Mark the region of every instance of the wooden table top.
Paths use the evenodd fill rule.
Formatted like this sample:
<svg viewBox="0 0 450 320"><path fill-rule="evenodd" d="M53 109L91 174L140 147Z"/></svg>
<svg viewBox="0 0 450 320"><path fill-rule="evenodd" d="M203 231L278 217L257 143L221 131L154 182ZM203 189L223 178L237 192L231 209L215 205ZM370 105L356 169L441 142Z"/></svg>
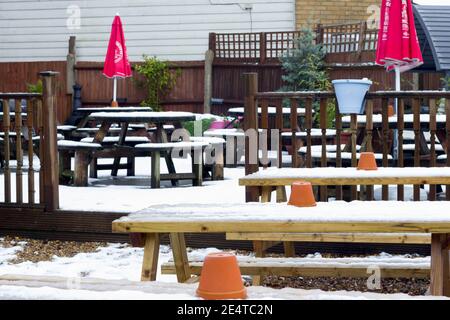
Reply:
<svg viewBox="0 0 450 320"><path fill-rule="evenodd" d="M450 167L439 167L427 168L423 167L407 168L380 168L374 171L358 170L355 168L270 168L266 170L262 170L239 179L239 185L244 186L284 186L289 185L298 180L311 182L314 185L380 185L423 184L450 184Z"/></svg>
<svg viewBox="0 0 450 320"><path fill-rule="evenodd" d="M78 107L77 112L83 113L104 112L150 112L153 110L149 107L143 107L137 106L135 107L91 107L79 108Z"/></svg>
<svg viewBox="0 0 450 320"><path fill-rule="evenodd" d="M406 128L412 128L414 121L414 114L405 114L403 120ZM420 114L420 123L422 128L428 128L430 120L430 114ZM445 127L446 121L446 115L438 114L436 117L436 123L438 127ZM372 118L373 120L373 125L379 127L382 123L382 114L374 114ZM391 128L395 128L397 121L397 116L395 115L388 118L388 123ZM357 115L357 123L360 125L366 125L366 115ZM351 116L342 116L342 122L343 126L349 126L351 122Z"/></svg>
<svg viewBox="0 0 450 320"><path fill-rule="evenodd" d="M237 107L235 108L231 108L228 110L228 114L232 115L236 115L243 116L245 112L243 107ZM298 116L305 116L306 112L305 108L297 108L297 112ZM276 113L276 107L268 107L268 114L272 116L277 114ZM286 108L282 108L283 115L290 115L291 113L291 108L284 107ZM258 113L261 114L262 112L261 108L258 108ZM312 110L312 113L314 113L314 110Z"/></svg>
<svg viewBox="0 0 450 320"><path fill-rule="evenodd" d="M168 233L173 232L216 232L220 233L235 232L290 232L323 233L347 232L354 233L378 232L389 233L407 232L414 233L450 233L450 202L441 201L431 202L427 201L419 202L375 201L368 202L358 201L351 202L336 201L318 203L316 207L301 208L285 204L265 203L224 204L218 206L207 204L186 204L153 206L114 221L112 227L114 232Z"/></svg>
<svg viewBox="0 0 450 320"><path fill-rule="evenodd" d="M194 114L189 112L95 112L90 114L89 119L92 120L102 121L117 122L133 122L156 123L160 123L186 121L194 121L196 118Z"/></svg>

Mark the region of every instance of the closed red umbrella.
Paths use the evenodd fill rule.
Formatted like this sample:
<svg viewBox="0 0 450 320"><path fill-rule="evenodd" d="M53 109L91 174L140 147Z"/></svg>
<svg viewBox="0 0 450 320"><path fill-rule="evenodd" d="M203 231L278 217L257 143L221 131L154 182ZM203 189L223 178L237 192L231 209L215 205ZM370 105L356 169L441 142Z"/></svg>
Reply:
<svg viewBox="0 0 450 320"><path fill-rule="evenodd" d="M131 67L128 58L123 29L122 23L119 15L117 14L113 21L109 43L104 65L103 74L109 78L114 78L114 84L113 99L112 106L117 106L117 78L131 77L132 75Z"/></svg>
<svg viewBox="0 0 450 320"><path fill-rule="evenodd" d="M396 91L401 91L400 73L414 68L424 63L417 35L411 0L382 0L380 23L378 38L376 61L377 64L385 66L388 71L395 70L396 82ZM394 158L397 159L397 147L398 143L397 138L397 134L394 134ZM397 102L395 108L397 111Z"/></svg>
<svg viewBox="0 0 450 320"><path fill-rule="evenodd" d="M416 31L411 0L383 0L381 9L380 28L378 38L378 42L376 60L377 64L385 66L389 71L395 69L397 73L397 78L399 77L399 73L409 70L423 64L423 59ZM400 88L395 89L400 90Z"/></svg>

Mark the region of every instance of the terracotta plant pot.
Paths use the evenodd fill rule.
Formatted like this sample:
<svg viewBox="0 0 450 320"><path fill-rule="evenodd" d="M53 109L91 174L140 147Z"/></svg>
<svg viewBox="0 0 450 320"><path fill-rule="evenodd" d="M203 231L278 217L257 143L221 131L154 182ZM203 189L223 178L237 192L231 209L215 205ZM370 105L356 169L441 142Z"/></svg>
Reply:
<svg viewBox="0 0 450 320"><path fill-rule="evenodd" d="M376 155L372 152L363 152L360 154L360 158L359 160L357 169L360 170L377 170L377 166L375 156Z"/></svg>
<svg viewBox="0 0 450 320"><path fill-rule="evenodd" d="M247 296L247 292L244 286L237 260L233 254L225 253L213 253L206 256L201 273L200 282L197 291L197 295L207 300L232 299L245 299Z"/></svg>
<svg viewBox="0 0 450 320"><path fill-rule="evenodd" d="M111 107L118 107L119 106L117 101L113 101L112 100Z"/></svg>
<svg viewBox="0 0 450 320"><path fill-rule="evenodd" d="M312 207L317 205L315 199L311 183L302 181L297 181L292 184L291 189L291 193L288 205L291 205L299 207Z"/></svg>
<svg viewBox="0 0 450 320"><path fill-rule="evenodd" d="M393 105L389 105L388 108L388 117L394 116L395 114L395 110Z"/></svg>

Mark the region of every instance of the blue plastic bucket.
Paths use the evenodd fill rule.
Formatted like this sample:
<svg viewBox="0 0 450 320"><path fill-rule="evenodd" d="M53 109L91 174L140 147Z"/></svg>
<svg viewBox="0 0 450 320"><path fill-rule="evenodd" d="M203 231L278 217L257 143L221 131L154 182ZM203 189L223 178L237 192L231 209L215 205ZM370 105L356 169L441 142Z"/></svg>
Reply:
<svg viewBox="0 0 450 320"><path fill-rule="evenodd" d="M339 109L340 114L363 114L365 110L365 96L369 89L373 81L366 79L343 79L341 80L334 80L332 81L335 91L336 97L338 101Z"/></svg>

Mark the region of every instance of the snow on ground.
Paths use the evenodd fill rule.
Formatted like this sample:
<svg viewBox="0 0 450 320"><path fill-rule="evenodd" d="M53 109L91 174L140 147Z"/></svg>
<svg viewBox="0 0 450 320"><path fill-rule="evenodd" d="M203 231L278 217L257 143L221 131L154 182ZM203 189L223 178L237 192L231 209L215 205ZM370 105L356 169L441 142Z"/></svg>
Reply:
<svg viewBox="0 0 450 320"><path fill-rule="evenodd" d="M34 263L28 262L13 265L5 261L14 258L14 251L20 250L24 243L20 243L13 250L0 248L0 257L6 257L0 265L0 300L9 299L145 299L153 300L172 299L189 300L199 298L194 295L198 284L177 284L175 276L162 276L158 273L157 282L139 282L143 252L142 248L133 248L124 244L110 244L91 253L82 253L70 258L62 258L54 257L52 261ZM274 289L263 287L248 287L248 294L250 299L297 299L301 300L334 299L344 300L357 299L433 299L437 297L414 297L403 294L386 294L354 292L349 291L327 292L319 290L307 290L287 288L283 289ZM407 261L411 259L419 259L421 263L427 263L430 258L418 258L411 256L395 256L387 254L383 254L375 256L360 258L362 262L367 259L381 263L392 261ZM213 248L193 250L189 255L191 259L200 259L209 253L218 251ZM169 247L162 245L159 263L164 263L172 257ZM304 258L312 262L319 261L323 259L319 253Z"/></svg>

